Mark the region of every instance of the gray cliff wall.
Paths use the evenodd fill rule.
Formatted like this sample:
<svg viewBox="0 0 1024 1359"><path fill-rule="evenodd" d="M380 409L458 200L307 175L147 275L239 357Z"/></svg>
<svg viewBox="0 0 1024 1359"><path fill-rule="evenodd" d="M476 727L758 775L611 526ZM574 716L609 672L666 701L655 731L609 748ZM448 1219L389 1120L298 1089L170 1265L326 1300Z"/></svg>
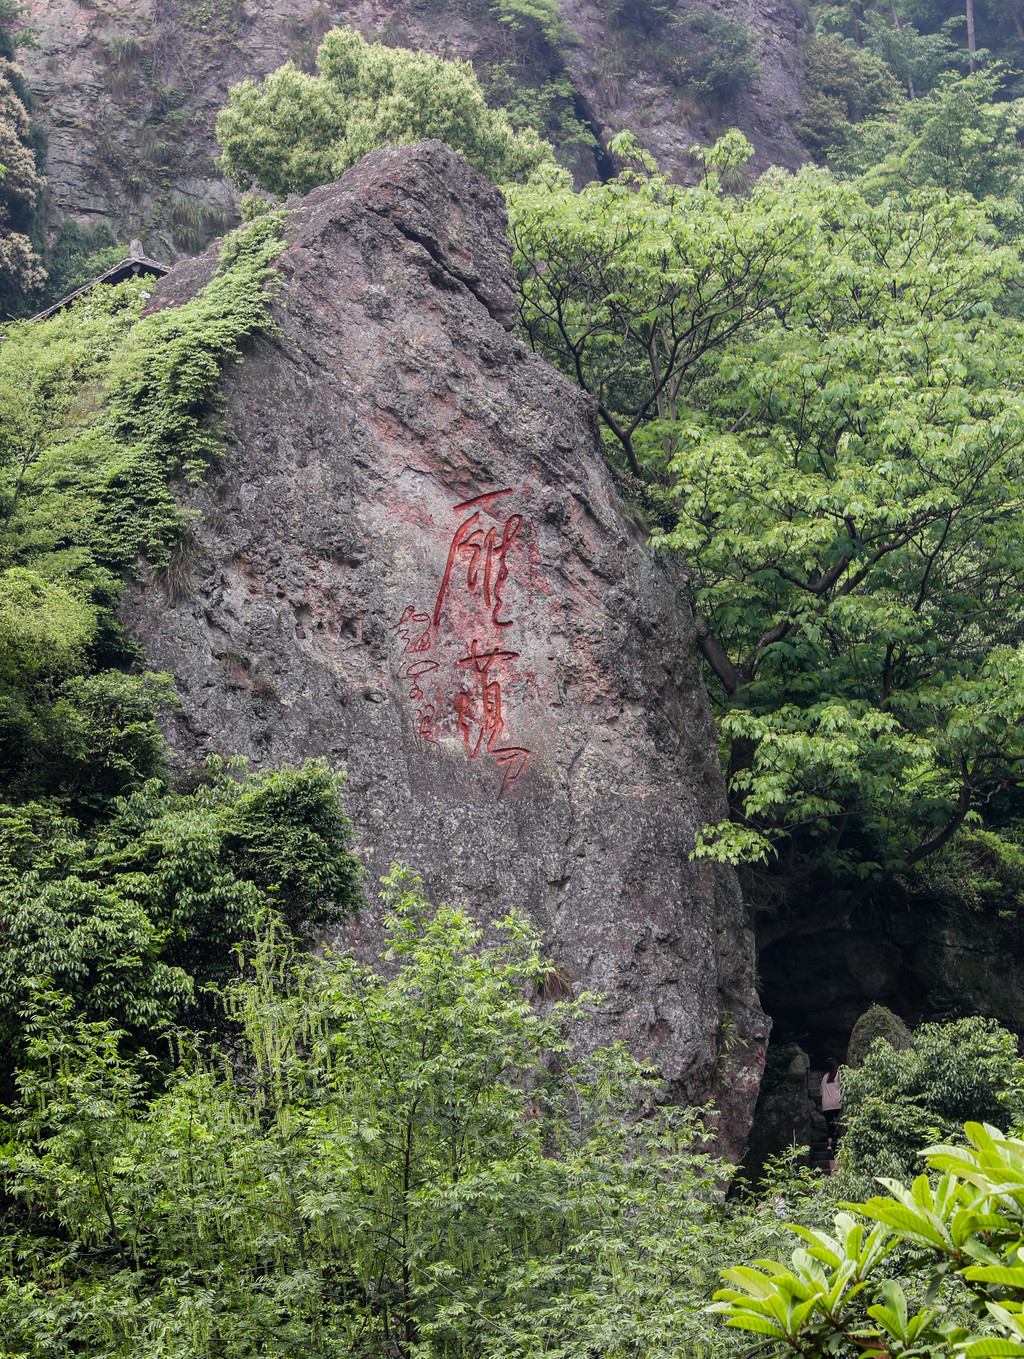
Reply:
<svg viewBox="0 0 1024 1359"><path fill-rule="evenodd" d="M18 53L37 103L34 113L50 139L47 172L54 217L72 216L87 224L107 220L122 241L141 236L152 257L171 260L192 252L233 219L238 196L216 168L215 118L231 86L244 78L260 79L290 58L309 69L324 27L342 24L416 50L472 60L481 72L511 54L500 47L510 34L495 23L487 7L424 5L384 0L172 0L26 0L26 19L37 33L38 47ZM776 163L793 167L807 158L789 123L800 110L800 49L809 29L801 0L734 0L727 16L749 24L762 74L750 89L713 114L681 96L655 41L622 51L598 0L560 0L564 18L579 38L568 59L579 108L604 146L623 127L636 131L667 172L686 180L698 174L688 148L733 125L743 129L755 147L754 172ZM586 156L576 168L580 180L598 174L592 158Z"/></svg>
<svg viewBox="0 0 1024 1359"><path fill-rule="evenodd" d="M287 247L277 266L276 339L260 341L224 383L231 442L220 469L187 503L197 513L190 588L178 599L154 578L128 593L123 616L153 666L175 675L182 701L169 735L183 763L213 751L245 753L257 766L321 755L348 771L348 805L371 877L367 909L341 939L371 956L380 938L373 879L397 859L421 871L429 892L493 919L518 906L541 928L564 983L609 997L581 1043L621 1038L660 1067L672 1098L696 1103L718 1094L729 1151L740 1153L757 1093L767 1026L755 994L753 943L734 873L688 860L698 826L723 814L724 793L710 716L674 564L656 559L625 513L604 464L589 400L513 336L510 258L502 196L440 142L373 153L338 182L291 204ZM160 283L152 306L177 305L204 283L217 258L214 252L179 266Z"/></svg>

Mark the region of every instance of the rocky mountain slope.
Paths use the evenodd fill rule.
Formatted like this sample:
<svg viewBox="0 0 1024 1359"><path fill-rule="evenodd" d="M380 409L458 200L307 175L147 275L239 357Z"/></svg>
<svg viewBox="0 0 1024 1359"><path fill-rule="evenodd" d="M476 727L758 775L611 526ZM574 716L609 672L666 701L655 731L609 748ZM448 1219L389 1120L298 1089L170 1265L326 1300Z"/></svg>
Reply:
<svg viewBox="0 0 1024 1359"><path fill-rule="evenodd" d="M541 98L540 87L562 89L554 102L593 133L595 146L567 148L582 179L612 168L603 147L624 126L635 130L669 170L683 177L691 170L687 149L727 126L740 126L756 146L755 170L774 162L796 164L805 156L786 121L799 109L799 45L806 25L800 0L736 0L699 11L719 22L750 29L752 58L761 74L713 97L695 93L685 71L687 51L708 46L705 39L671 23L690 13L698 0L680 0L675 9L642 3L616 6L609 0L558 0L569 32L552 46L539 38L540 55L527 48L519 20L498 21L502 7L474 0L447 7L430 0L354 0L348 4L293 0L29 0L27 18L37 31L38 48L20 53L49 141L48 171L52 221L69 215L89 224L107 220L121 240L140 237L152 255L174 259L194 252L233 218L237 196L217 172L214 120L230 86L245 77L260 78L289 58L310 69L318 38L332 26L345 23L382 40L443 55L468 57L505 103L517 93L525 109Z"/></svg>
<svg viewBox="0 0 1024 1359"><path fill-rule="evenodd" d="M154 667L175 675L182 701L169 735L185 765L212 751L240 751L262 766L321 754L349 771L348 803L372 878L396 859L419 868L433 898L464 902L487 919L522 909L543 932L557 966L540 988L546 997L595 989L608 998L579 1036L583 1047L619 1038L660 1067L671 1097L697 1103L718 1094L728 1149L741 1150L755 1102L768 1026L754 992L753 943L733 870L688 861L698 826L721 815L725 797L707 700L675 571L650 552L611 483L588 399L510 334L513 300L503 201L490 184L437 141L375 152L336 183L295 202L286 221L288 245L276 268L278 337L260 343L224 385L231 444L216 478L186 499L196 516L194 544L171 571L128 593L122 616ZM180 305L211 275L215 250L178 266L158 286L152 306ZM345 941L376 957L381 930L371 901Z"/></svg>

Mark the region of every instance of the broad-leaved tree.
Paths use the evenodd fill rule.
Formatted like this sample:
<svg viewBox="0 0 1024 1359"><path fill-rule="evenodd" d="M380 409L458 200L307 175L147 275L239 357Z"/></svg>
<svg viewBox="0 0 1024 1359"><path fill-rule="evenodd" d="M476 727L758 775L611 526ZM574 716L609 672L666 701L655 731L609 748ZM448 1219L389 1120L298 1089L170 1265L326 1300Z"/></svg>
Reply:
<svg viewBox="0 0 1024 1359"><path fill-rule="evenodd" d="M533 345L595 395L612 450L649 481L664 530L656 540L687 555L696 637L714 678L733 819L705 838L699 852L731 859L780 856L762 904L811 879L821 906L850 908L879 876L908 868L945 844L993 791L1019 780L1023 762L1024 674L1018 583L1024 568L1022 332L996 309L1022 268L975 201L929 190L872 204L855 189L816 172L765 174L748 195L731 199L717 181L739 148L728 143L712 152L704 184L690 190L669 184L650 168L577 193L555 176L513 191L511 223L519 270L521 321Z"/></svg>
<svg viewBox="0 0 1024 1359"><path fill-rule="evenodd" d="M551 148L532 131L515 132L502 112L489 108L470 64L368 42L350 29L335 29L326 35L317 52L318 76L306 74L289 62L261 82L244 81L231 90L228 106L218 115L217 128L225 168L239 188L257 187L279 195L300 194L336 179L370 151L386 145L402 145L425 138L440 138L497 184L523 178L552 155Z"/></svg>

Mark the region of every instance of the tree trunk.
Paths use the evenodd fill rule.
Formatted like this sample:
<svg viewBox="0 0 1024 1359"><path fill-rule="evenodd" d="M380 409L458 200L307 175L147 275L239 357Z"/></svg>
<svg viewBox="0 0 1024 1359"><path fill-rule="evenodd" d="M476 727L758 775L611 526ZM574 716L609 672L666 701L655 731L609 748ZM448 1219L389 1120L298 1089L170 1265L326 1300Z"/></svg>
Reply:
<svg viewBox="0 0 1024 1359"><path fill-rule="evenodd" d="M977 64L975 59L976 47L974 0L966 0L966 7L968 42L968 48L971 55L970 60L970 73L974 74L977 70Z"/></svg>
<svg viewBox="0 0 1024 1359"><path fill-rule="evenodd" d="M856 47L860 50L863 46L863 32L864 10L862 3L853 3L852 10L854 20L855 38Z"/></svg>
<svg viewBox="0 0 1024 1359"><path fill-rule="evenodd" d="M898 33L901 31L901 25L896 5L896 0L890 0L891 10L895 27ZM913 101L916 97L916 91L912 77L908 76L907 82L909 99Z"/></svg>
<svg viewBox="0 0 1024 1359"><path fill-rule="evenodd" d="M1020 13L1015 5L1011 5L1011 14L1019 37L1024 41L1024 24L1021 19Z"/></svg>

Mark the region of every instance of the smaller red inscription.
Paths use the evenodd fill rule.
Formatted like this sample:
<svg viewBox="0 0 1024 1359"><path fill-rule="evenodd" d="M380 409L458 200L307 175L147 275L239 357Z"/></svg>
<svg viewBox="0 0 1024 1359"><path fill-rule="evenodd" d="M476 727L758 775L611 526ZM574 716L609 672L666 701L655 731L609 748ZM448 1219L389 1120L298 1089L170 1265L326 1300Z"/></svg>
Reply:
<svg viewBox="0 0 1024 1359"><path fill-rule="evenodd" d="M425 740L435 740L434 723L436 712L434 704L424 703L425 695L419 681L421 677L439 668L439 662L429 659L418 659L402 664L398 678L413 681L408 693L410 700L424 704L417 712L417 732ZM416 656L430 650L432 645L429 615L417 612L411 604L404 611L394 629L403 643L403 656Z"/></svg>

